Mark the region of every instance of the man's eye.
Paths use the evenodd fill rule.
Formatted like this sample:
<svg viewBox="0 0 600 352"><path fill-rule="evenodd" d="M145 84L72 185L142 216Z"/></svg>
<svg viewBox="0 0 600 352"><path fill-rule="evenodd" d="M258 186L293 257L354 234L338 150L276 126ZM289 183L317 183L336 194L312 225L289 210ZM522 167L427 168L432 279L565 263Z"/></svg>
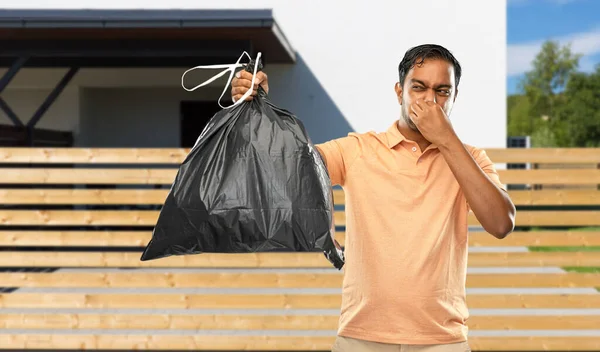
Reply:
<svg viewBox="0 0 600 352"><path fill-rule="evenodd" d="M440 93L445 95L449 95L450 93L450 91L448 90L439 90Z"/></svg>
<svg viewBox="0 0 600 352"><path fill-rule="evenodd" d="M419 90L424 88L420 86L419 86L413 86L413 89Z"/></svg>

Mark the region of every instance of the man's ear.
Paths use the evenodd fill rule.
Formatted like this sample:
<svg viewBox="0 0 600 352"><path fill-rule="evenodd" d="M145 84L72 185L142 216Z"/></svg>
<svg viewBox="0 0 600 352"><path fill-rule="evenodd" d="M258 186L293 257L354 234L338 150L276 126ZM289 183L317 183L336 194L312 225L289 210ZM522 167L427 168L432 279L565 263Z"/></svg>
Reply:
<svg viewBox="0 0 600 352"><path fill-rule="evenodd" d="M454 103L457 97L459 92L458 89L456 89L453 101Z"/></svg>
<svg viewBox="0 0 600 352"><path fill-rule="evenodd" d="M402 105L402 87L400 83L398 82L397 81L394 87L395 93L396 93L399 104Z"/></svg>

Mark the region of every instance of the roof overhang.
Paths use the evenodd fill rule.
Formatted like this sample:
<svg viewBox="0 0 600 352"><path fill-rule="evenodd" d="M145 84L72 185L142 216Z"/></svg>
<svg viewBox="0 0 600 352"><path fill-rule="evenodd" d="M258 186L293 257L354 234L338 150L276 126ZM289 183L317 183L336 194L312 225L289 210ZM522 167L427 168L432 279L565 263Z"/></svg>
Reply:
<svg viewBox="0 0 600 352"><path fill-rule="evenodd" d="M244 50L253 56L261 51L264 63L295 63L295 52L274 19L272 10L51 10L39 10L0 10L0 66L9 66L19 58L28 58L25 66L47 67L66 66L91 67L139 66L168 67L218 63L234 63Z"/></svg>

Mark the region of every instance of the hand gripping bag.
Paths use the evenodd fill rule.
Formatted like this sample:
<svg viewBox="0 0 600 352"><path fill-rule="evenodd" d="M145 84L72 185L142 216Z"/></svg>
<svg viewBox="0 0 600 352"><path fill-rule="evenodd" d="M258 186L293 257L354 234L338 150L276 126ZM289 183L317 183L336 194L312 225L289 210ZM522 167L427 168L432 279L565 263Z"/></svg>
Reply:
<svg viewBox="0 0 600 352"><path fill-rule="evenodd" d="M260 86L257 95L252 101L244 101L245 97L218 112L213 116L180 166L161 210L151 238L141 257L142 262L174 255L184 255L208 253L293 252L312 252L321 251L335 268L340 269L344 266L343 250L334 238L335 229L333 220L334 210L331 183L324 163L307 134L302 122L290 112L273 104ZM226 65L197 66L201 68L230 67L225 71L231 71L230 81L237 66L255 73L262 67L259 53L256 61L250 60L249 64ZM196 88L215 80L218 75Z"/></svg>

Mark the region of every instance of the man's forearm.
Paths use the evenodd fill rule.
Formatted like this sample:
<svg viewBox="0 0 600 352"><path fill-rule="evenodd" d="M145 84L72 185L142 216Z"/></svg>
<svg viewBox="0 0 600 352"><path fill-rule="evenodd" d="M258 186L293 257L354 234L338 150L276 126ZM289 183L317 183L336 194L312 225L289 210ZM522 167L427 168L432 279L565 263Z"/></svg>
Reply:
<svg viewBox="0 0 600 352"><path fill-rule="evenodd" d="M324 153L321 151L319 147L315 145L315 149L318 153L318 154L323 162L326 168L327 168L327 165L326 160L324 156Z"/></svg>
<svg viewBox="0 0 600 352"><path fill-rule="evenodd" d="M473 212L486 231L498 238L503 238L514 230L515 207L508 194L491 181L466 149L460 140L456 137L451 139L447 144L438 146L440 150L451 170L455 176Z"/></svg>

